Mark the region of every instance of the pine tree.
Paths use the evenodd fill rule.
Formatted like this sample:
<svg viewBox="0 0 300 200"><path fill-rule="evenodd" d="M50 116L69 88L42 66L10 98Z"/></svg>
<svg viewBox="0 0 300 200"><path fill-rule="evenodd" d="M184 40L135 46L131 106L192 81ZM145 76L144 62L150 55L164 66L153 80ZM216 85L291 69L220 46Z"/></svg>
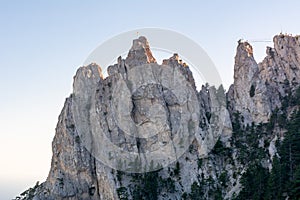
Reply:
<svg viewBox="0 0 300 200"><path fill-rule="evenodd" d="M298 166L295 172L295 175L294 180L291 185L292 185L291 192L291 199L296 199L294 200L298 199L296 200L300 199L300 166Z"/></svg>
<svg viewBox="0 0 300 200"><path fill-rule="evenodd" d="M279 200L282 193L282 173L281 164L279 158L275 157L274 156L273 161L272 170L268 179L267 187L265 197L265 199Z"/></svg>
<svg viewBox="0 0 300 200"><path fill-rule="evenodd" d="M203 196L204 194L202 190L202 187L197 184L199 183L195 182L191 185L191 191L190 196L189 194L190 199L195 200L201 200L205 198Z"/></svg>
<svg viewBox="0 0 300 200"><path fill-rule="evenodd" d="M243 186L243 188L236 199L241 199L262 200L264 196L266 196L265 191L266 193L267 187L268 171L260 165L258 164L253 164L255 165L251 165L248 169L243 175L241 179L241 183Z"/></svg>

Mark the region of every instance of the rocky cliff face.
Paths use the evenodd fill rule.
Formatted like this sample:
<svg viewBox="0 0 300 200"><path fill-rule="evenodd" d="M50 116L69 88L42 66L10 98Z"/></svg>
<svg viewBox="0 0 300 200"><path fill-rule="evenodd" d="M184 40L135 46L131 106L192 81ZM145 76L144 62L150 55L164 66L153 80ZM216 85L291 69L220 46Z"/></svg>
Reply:
<svg viewBox="0 0 300 200"><path fill-rule="evenodd" d="M224 90L220 87L202 86L201 91L196 90L194 79L189 67L181 62L177 54L163 61L162 65L157 64L151 52L147 39L143 37L135 39L126 59L119 58L117 64L108 67L108 77L103 78L101 68L96 64L80 67L74 77L73 92L67 99L60 115L52 145L53 153L51 168L47 180L36 189L33 199L166 199L202 199L194 197L201 194L203 199L232 198L241 190L240 178L247 169L247 161L243 160L237 140L237 121L241 121L244 127L250 124L267 123L273 111L282 106L282 100L297 87L300 76L300 41L297 37L279 35L274 37L274 48L267 47L267 57L259 64L254 60L252 46L247 42L239 42L235 59L234 74L234 83L230 88L225 98ZM271 166L272 158L276 152L275 141L276 133L257 137L260 142L256 148L264 148L269 152L262 160L266 168ZM111 148L112 144L117 148ZM263 144L273 140L266 145Z"/></svg>
<svg viewBox="0 0 300 200"><path fill-rule="evenodd" d="M280 108L282 98L286 97L291 90L295 89L299 82L299 68L300 64L299 61L300 42L299 37L293 37L289 35L280 34L273 38L275 48L267 47L266 52L267 55L263 61L259 64L254 60L252 46L247 42L239 42L235 59L234 74L234 83L230 88L228 94L231 104L231 108L236 111L241 112L244 118L245 124L253 122L259 123L268 121L272 112L276 108Z"/></svg>

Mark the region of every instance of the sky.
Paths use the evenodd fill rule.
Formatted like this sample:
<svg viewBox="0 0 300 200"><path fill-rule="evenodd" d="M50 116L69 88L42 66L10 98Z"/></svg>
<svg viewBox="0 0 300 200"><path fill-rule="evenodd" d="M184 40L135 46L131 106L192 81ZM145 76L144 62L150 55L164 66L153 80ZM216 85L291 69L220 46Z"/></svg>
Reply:
<svg viewBox="0 0 300 200"><path fill-rule="evenodd" d="M56 123L66 97L72 92L73 77L78 67L82 65L87 57L96 47L112 37L124 32L147 27L161 28L178 32L190 38L202 47L213 61L221 77L226 89L233 81L233 71L235 51L239 39L248 40L253 46L255 59L259 62L265 57L265 46L273 46L272 40L273 36L280 33L300 34L300 1L280 1L272 0L260 1L256 0L248 1L183 1L169 0L139 1L135 0L127 1L81 1L77 0L51 1L32 1L1 0L0 5L0 96L0 199L11 199L39 181L44 181L47 177L50 167L52 153L51 148L51 143L54 136Z"/></svg>

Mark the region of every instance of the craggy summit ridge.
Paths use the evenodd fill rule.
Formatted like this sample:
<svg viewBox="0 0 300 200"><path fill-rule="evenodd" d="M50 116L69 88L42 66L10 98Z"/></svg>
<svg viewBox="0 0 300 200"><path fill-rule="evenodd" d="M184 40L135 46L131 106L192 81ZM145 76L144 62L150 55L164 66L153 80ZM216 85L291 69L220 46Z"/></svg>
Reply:
<svg viewBox="0 0 300 200"><path fill-rule="evenodd" d="M128 54L128 56L125 60L119 59L119 63L108 68L109 76L105 79L101 79L99 75L95 75L96 79L81 76L86 73L81 73L76 76L74 83L74 90L73 105L75 124L83 142L90 152L96 157L109 166L123 171L140 172L150 168L155 168L173 161L180 157L189 145L185 143L191 143L190 136L194 135L198 131L199 115L199 105L193 79L191 73L187 67L183 68L178 62L169 63L168 65L158 65L152 55L148 43L144 37L140 37L138 40L134 40L133 45ZM140 164L136 167L128 166L138 158ZM86 134L86 132L92 132L91 136ZM81 70L94 71L85 68ZM106 158L110 154L112 158Z"/></svg>
<svg viewBox="0 0 300 200"><path fill-rule="evenodd" d="M250 123L253 121L257 123L262 122L267 122L273 110L277 107L277 108L281 107L281 98L287 96L288 92L293 89L299 84L300 73L299 69L300 63L300 40L298 36L293 37L289 35L280 34L275 36L273 39L275 48L267 47L266 52L267 55L261 63L257 63L254 59L251 45L247 42L239 42L235 59L234 74L234 83L229 90L228 95L232 102L232 107L233 109L242 113L246 123Z"/></svg>
<svg viewBox="0 0 300 200"><path fill-rule="evenodd" d="M26 192L22 199L56 199L67 200L86 199L225 199L234 199L243 193L244 176L252 166L258 166L267 171L271 172L274 160L280 153L275 141L283 141L288 128L273 121L275 112L289 116L298 108L295 103L286 105L287 99L294 99L300 78L300 37L280 34L274 37L274 48L267 47L265 59L259 64L254 60L252 46L247 42L238 42L234 68L234 81L226 95L222 86L217 88L207 85L197 91L192 73L187 65L180 60L177 54L163 61L163 65L158 65L151 52L149 44L145 37L140 37L134 41L126 59L119 57L117 63L108 67L108 77L104 79L100 67L95 63L79 68L74 77L73 92L66 100L59 118L54 139L52 143L53 154L50 172L45 182Z"/></svg>

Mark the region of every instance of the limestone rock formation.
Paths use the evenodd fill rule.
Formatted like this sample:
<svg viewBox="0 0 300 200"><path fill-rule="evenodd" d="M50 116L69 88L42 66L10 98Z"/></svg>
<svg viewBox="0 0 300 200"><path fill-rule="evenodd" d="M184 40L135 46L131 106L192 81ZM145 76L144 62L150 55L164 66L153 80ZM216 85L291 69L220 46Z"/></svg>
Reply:
<svg viewBox="0 0 300 200"><path fill-rule="evenodd" d="M248 124L252 122L260 123L261 122L266 123L269 119L271 114L276 108L280 108L282 98L286 97L289 91L299 84L300 73L299 70L300 62L299 64L300 41L298 36L294 37L281 34L274 37L274 48L267 47L266 51L267 55L263 61L259 64L254 60L252 46L247 42L239 42L235 59L234 74L234 82L228 93L228 98L231 104L232 109L243 114L245 124Z"/></svg>
<svg viewBox="0 0 300 200"><path fill-rule="evenodd" d="M231 199L241 191L242 187L240 181L242 176L247 170L250 161L243 151L248 151L251 147L254 152L261 150L266 154L259 163L271 170L273 157L277 154L275 142L282 136L283 131L278 128L268 135L262 135L262 124L268 122L275 109L282 107L283 100L294 91L300 80L300 38L281 34L274 37L274 48L267 47L267 56L260 64L254 60L252 47L247 41L238 43L234 69L234 81L226 95L222 86L213 86L205 85L197 92L192 72L188 66L179 59L179 55L175 54L160 65L156 61L151 52L149 44L145 37L140 37L134 41L126 59L119 57L117 63L108 67L108 77L103 78L100 66L94 63L79 68L74 78L73 92L66 100L58 121L56 132L52 145L53 153L51 167L47 180L36 188L33 199L54 200L101 199L105 200L118 199L196 199L195 194L201 194L204 199ZM247 136L253 139L252 135L255 131L259 132L253 147L247 143ZM251 132L248 136L242 132ZM243 149L244 144L247 148Z"/></svg>
<svg viewBox="0 0 300 200"><path fill-rule="evenodd" d="M253 54L252 46L247 42L243 42L238 44L237 51L235 59L234 72L233 96L234 102L234 108L243 114L245 122L249 123L253 121L257 122L260 121L266 122L268 119L271 111L268 104L264 104L268 99L265 85L262 81L258 75L259 73L259 69L258 65L254 59Z"/></svg>
<svg viewBox="0 0 300 200"><path fill-rule="evenodd" d="M129 188L134 187L129 183L133 176L129 173L125 175L126 181L117 180L115 169L131 172L141 172L140 169L156 166L163 167L181 158L189 149L193 148L193 160L207 156L222 133L221 128L224 124L215 124L211 128L207 113L217 112L228 113L223 105L219 104L214 108L212 104L210 91L215 95L216 91L204 86L200 93L197 92L193 76L188 66L180 61L177 54L168 59L164 60L162 65L158 65L151 52L148 42L144 36L134 40L126 59L118 58L118 63L108 67L108 77L104 79L100 67L96 64L92 64L79 68L74 78L73 92L66 102L59 119L53 144L53 155L50 173L46 181L38 189L35 199L118 199L117 189L121 186ZM190 181L196 178L197 170L197 162L193 161L191 165L183 166L182 174L182 182L174 187L186 191L190 190ZM131 169L130 163L134 161L137 154L139 158L139 168ZM170 176L167 169L160 170L161 177L166 179ZM166 193L165 195L179 199L182 193L170 194ZM215 121L220 120L217 113ZM128 195L132 198L132 194L128 190ZM201 119L202 127L198 127ZM112 144L119 148L111 148ZM229 130L231 125L227 120ZM123 166L119 168L120 161ZM125 158L119 161L118 158Z"/></svg>

